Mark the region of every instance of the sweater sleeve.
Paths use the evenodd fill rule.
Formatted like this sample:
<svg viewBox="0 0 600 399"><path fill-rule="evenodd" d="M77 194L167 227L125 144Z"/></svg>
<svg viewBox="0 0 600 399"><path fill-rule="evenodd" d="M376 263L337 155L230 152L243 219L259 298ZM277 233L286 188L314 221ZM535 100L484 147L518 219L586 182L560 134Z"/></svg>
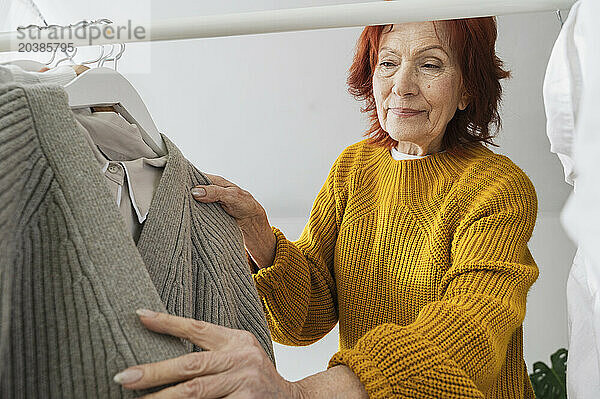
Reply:
<svg viewBox="0 0 600 399"><path fill-rule="evenodd" d="M254 281L262 301L273 340L282 344L299 346L312 344L324 336L336 325L338 318L337 295L333 272L334 251L342 208L335 192L340 156L333 165L324 184L320 190L313 204L308 221L299 239L294 242L289 241L277 227L271 227L276 239L276 249L273 265L259 270L253 274Z"/></svg>
<svg viewBox="0 0 600 399"><path fill-rule="evenodd" d="M62 65L51 69L45 72L36 72L26 71L16 65L8 64L0 65L0 84L14 83L27 84L36 84L40 83L49 84L56 84L62 86L64 86L77 76L75 70L69 65Z"/></svg>
<svg viewBox="0 0 600 399"><path fill-rule="evenodd" d="M479 190L480 194L456 225L451 245L450 266L442 279L440 299L424 306L413 323L403 326L390 323L379 325L365 334L353 348L339 351L330 359L329 368L343 363L351 368L363 383L371 398L405 397L416 398L481 398L496 380L504 363L509 340L524 320L527 291L538 276L538 269L527 247L534 227L537 210L537 200L533 186L525 174L519 171L518 175L506 177Z"/></svg>

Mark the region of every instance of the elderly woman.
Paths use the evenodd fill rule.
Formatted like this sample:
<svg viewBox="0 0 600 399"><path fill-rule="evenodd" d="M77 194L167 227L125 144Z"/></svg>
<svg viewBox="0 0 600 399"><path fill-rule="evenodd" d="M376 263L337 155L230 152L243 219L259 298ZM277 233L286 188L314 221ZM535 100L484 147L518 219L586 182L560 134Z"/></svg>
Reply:
<svg viewBox="0 0 600 399"><path fill-rule="evenodd" d="M219 202L239 223L252 264L254 281L261 297L274 341L289 345L309 345L326 335L339 320L340 342L327 370L294 383L283 380L249 335L206 323L140 310L141 320L149 329L189 339L208 351L149 365L135 366L115 378L130 389L178 383L155 394L157 398L185 394L198 397L315 398L407 397L416 398L533 398L523 356L522 326L528 290L538 276L538 269L527 247L535 223L537 204L535 189L525 173L506 157L493 153L482 144L491 142L490 125L501 126L497 109L501 94L500 79L510 76L495 54L496 22L492 17L472 19L365 27L359 41L348 81L351 93L367 103L364 110L372 118L367 138L346 148L335 161L313 205L308 222L298 240L291 243L279 229L270 226L264 209L245 191L221 177L212 176L212 185L195 187L191 192L199 202Z"/></svg>

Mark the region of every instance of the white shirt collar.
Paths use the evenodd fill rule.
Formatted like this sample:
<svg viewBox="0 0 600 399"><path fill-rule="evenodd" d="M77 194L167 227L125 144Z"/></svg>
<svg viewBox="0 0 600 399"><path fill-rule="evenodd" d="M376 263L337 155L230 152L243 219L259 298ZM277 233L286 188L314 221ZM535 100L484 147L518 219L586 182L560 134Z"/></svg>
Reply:
<svg viewBox="0 0 600 399"><path fill-rule="evenodd" d="M415 155L403 153L399 151L394 147L391 150L391 154L394 160L399 160L418 159L427 157L430 154L424 155Z"/></svg>

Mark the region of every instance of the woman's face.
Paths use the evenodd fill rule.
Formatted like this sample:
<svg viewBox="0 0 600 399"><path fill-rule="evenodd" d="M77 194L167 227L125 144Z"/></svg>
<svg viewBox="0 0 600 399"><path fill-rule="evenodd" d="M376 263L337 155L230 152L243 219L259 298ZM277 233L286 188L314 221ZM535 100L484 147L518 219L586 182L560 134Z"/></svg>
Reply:
<svg viewBox="0 0 600 399"><path fill-rule="evenodd" d="M468 98L463 88L460 68L451 51L437 36L432 22L393 24L393 30L382 34L378 55L378 61L373 77L373 91L380 125L392 138L398 141L397 149L402 152L411 154L424 155L442 150L442 140L447 123L451 120L457 109L464 110L468 104Z"/></svg>

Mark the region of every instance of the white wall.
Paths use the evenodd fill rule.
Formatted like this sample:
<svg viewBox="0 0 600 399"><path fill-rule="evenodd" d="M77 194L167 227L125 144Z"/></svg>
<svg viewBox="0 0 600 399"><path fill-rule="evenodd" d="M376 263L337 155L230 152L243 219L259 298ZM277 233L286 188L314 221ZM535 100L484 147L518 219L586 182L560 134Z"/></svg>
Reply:
<svg viewBox="0 0 600 399"><path fill-rule="evenodd" d="M314 199L333 161L344 147L361 139L367 121L359 112L360 105L347 94L345 81L360 28L350 28L148 44L129 44L121 64L121 70L139 90L157 124L201 170L222 175L251 191L267 210L272 223L278 226L292 239L299 235ZM498 151L509 155L533 180L539 196L539 217L530 246L542 273L529 295L525 332L525 358L529 367L536 360L548 361L548 355L558 348L567 346L566 325L565 282L574 250L558 222L558 214L570 189L563 181L561 166L554 155L549 153L542 99L542 81L549 54L560 27L554 13L499 17L498 53L513 72L514 78L505 84L503 115L504 126ZM145 9L139 6L140 2L108 0L97 2L62 0L60 9L51 0L39 0L38 4L50 23L71 23L83 18L111 17L117 19L129 18L137 9L146 17L161 18L357 2L349 1L273 0L202 2L187 0L155 1ZM325 368L329 358L337 349L337 328L323 340L309 347L291 348L275 345L279 369L286 378L295 380Z"/></svg>

